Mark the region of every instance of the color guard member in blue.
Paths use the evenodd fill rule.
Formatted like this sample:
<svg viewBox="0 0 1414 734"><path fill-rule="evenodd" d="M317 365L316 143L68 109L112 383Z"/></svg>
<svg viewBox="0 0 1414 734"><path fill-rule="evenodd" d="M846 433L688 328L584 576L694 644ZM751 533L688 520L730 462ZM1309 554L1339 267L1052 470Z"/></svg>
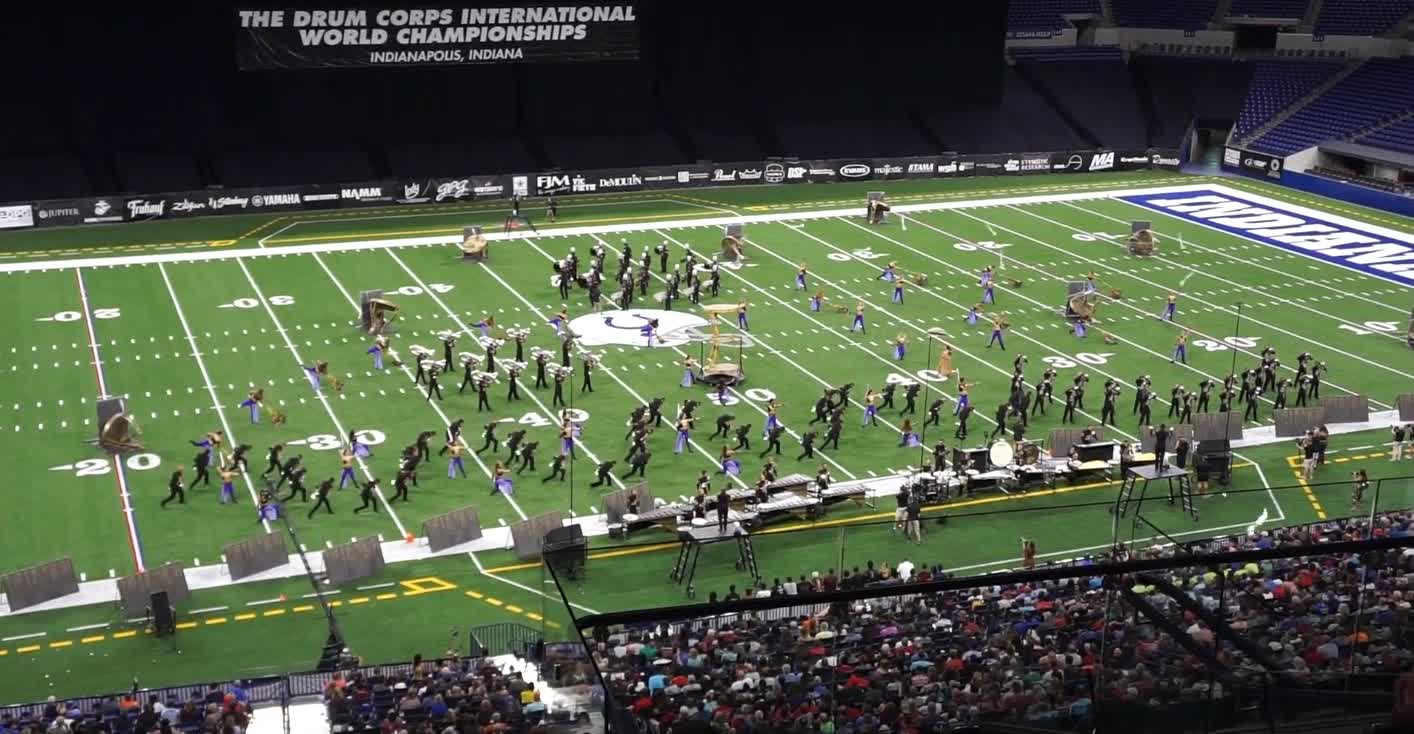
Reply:
<svg viewBox="0 0 1414 734"><path fill-rule="evenodd" d="M989 280L983 288L982 303L985 304L995 304L994 288L993 283Z"/></svg>
<svg viewBox="0 0 1414 734"><path fill-rule="evenodd" d="M561 451L561 455L568 455L573 459L576 434L572 422L567 418L563 420L560 432Z"/></svg>
<svg viewBox="0 0 1414 734"><path fill-rule="evenodd" d="M462 453L465 448L459 443L449 445L449 453L448 478L454 478L458 472L463 479L467 477L463 462Z"/></svg>
<svg viewBox="0 0 1414 734"><path fill-rule="evenodd" d="M372 356L374 369L379 370L384 370L383 356L386 345L386 337L379 336L375 338L374 342L366 352Z"/></svg>
<svg viewBox="0 0 1414 734"><path fill-rule="evenodd" d="M680 363L684 370L682 379L680 385L683 388L688 388L693 386L696 380L695 371L697 364L693 358L687 357Z"/></svg>
<svg viewBox="0 0 1414 734"><path fill-rule="evenodd" d="M483 338L490 338L491 334L490 329L495 325L494 316L488 315L484 317L485 318L472 325L480 330Z"/></svg>
<svg viewBox="0 0 1414 734"><path fill-rule="evenodd" d="M877 393L871 388L866 390L864 398L865 403L864 408L864 420L862 425L867 426L877 426L877 407L875 404L878 397Z"/></svg>
<svg viewBox="0 0 1414 734"><path fill-rule="evenodd" d="M910 419L905 419L902 424L900 444L897 444L901 447L915 448L921 445L920 439L917 433L913 429Z"/></svg>
<svg viewBox="0 0 1414 734"><path fill-rule="evenodd" d="M1160 320L1166 320L1172 322L1175 320L1176 312L1176 294L1170 293L1167 297L1167 302L1165 307L1160 316Z"/></svg>
<svg viewBox="0 0 1414 734"><path fill-rule="evenodd" d="M690 439L690 431L692 427L692 418L684 417L678 421L677 428L677 432L674 447L674 453L678 455L682 454Z"/></svg>
<svg viewBox="0 0 1414 734"><path fill-rule="evenodd" d="M313 365L307 365L302 367L316 395L320 393L320 384L322 376L327 375L328 367L326 361L318 361Z"/></svg>
<svg viewBox="0 0 1414 734"><path fill-rule="evenodd" d="M651 319L640 328L640 335L645 338L645 346L651 347L656 339L661 344L663 340L657 334L657 330L660 322L656 319Z"/></svg>
<svg viewBox="0 0 1414 734"><path fill-rule="evenodd" d="M719 453L719 473L734 477L740 475L740 463L734 456L734 452L730 447L723 445Z"/></svg>
<svg viewBox="0 0 1414 734"><path fill-rule="evenodd" d="M999 315L992 316L992 328L991 335L987 347L989 350L994 343L998 345L1004 350L1006 349L1003 338L1003 332L1006 327L1006 322L1003 316Z"/></svg>
<svg viewBox="0 0 1414 734"><path fill-rule="evenodd" d="M969 394L970 386L965 378L959 377L957 389L957 401L953 413L954 415L958 415L962 410L970 405Z"/></svg>
<svg viewBox="0 0 1414 734"><path fill-rule="evenodd" d="M1188 336L1188 331L1186 330L1176 337L1174 348L1170 363L1178 362L1186 365L1186 344Z"/></svg>
<svg viewBox="0 0 1414 734"><path fill-rule="evenodd" d="M892 302L896 304L900 304L904 303L904 280L900 278L894 281L894 285L892 295Z"/></svg>
<svg viewBox="0 0 1414 734"><path fill-rule="evenodd" d="M237 502L234 487L234 479L238 474L233 467L221 467L218 471L221 479L220 504L233 504Z"/></svg>
<svg viewBox="0 0 1414 734"><path fill-rule="evenodd" d="M1078 338L1085 338L1087 335L1086 317L1079 317L1075 319L1073 326L1073 333Z"/></svg>
<svg viewBox="0 0 1414 734"><path fill-rule="evenodd" d="M896 337L894 349L893 351L895 360L901 361L904 360L906 354L907 334L899 333Z"/></svg>
<svg viewBox="0 0 1414 734"><path fill-rule="evenodd" d="M742 331L749 331L749 327L747 315L748 305L745 301L740 301L737 305L737 322L738 328Z"/></svg>
<svg viewBox="0 0 1414 734"><path fill-rule="evenodd" d="M896 269L896 262L890 262L880 274L879 279L885 280L886 282L895 283L898 279L898 275Z"/></svg>
<svg viewBox="0 0 1414 734"><path fill-rule="evenodd" d="M338 489L342 490L346 483L358 484L352 466L356 455L352 448L346 447L340 452L340 458L342 469L338 484Z"/></svg>
<svg viewBox="0 0 1414 734"><path fill-rule="evenodd" d="M771 431L782 427L778 414L780 403L773 398L766 404L766 419L763 428L763 438L768 437Z"/></svg>
<svg viewBox="0 0 1414 734"><path fill-rule="evenodd" d="M810 311L815 312L821 312L824 296L823 291L817 291L810 299Z"/></svg>
<svg viewBox="0 0 1414 734"><path fill-rule="evenodd" d="M248 392L248 398L239 405L249 410L251 424L258 424L260 421L260 414L263 398L263 389L253 389Z"/></svg>
<svg viewBox="0 0 1414 734"><path fill-rule="evenodd" d="M981 309L981 304L976 304L970 308L966 317L965 318L966 323L970 325L976 325L978 322Z"/></svg>
<svg viewBox="0 0 1414 734"><path fill-rule="evenodd" d="M986 288L986 287L990 286L993 280L993 271L991 266L986 266L979 274L979 286Z"/></svg>
<svg viewBox="0 0 1414 734"><path fill-rule="evenodd" d="M855 314L849 331L853 332L857 327L861 333L865 333L865 321L864 316L865 306L863 302L859 301L856 305Z"/></svg>
<svg viewBox="0 0 1414 734"><path fill-rule="evenodd" d="M802 263L798 268L795 278L795 285L797 290L803 291L807 289L807 269Z"/></svg>

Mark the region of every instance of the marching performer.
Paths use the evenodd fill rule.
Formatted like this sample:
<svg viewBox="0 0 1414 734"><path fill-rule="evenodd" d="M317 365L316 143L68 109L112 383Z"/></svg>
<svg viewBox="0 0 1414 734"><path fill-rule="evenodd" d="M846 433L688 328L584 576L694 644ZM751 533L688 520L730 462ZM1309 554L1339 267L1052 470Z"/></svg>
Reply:
<svg viewBox="0 0 1414 734"><path fill-rule="evenodd" d="M552 398L552 406L565 406L563 394L563 389L567 370L563 367L557 367L554 372L554 392Z"/></svg>
<svg viewBox="0 0 1414 734"><path fill-rule="evenodd" d="M499 460L494 464L493 475L493 479L492 494L500 493L509 496L514 496L513 481L508 468Z"/></svg>
<svg viewBox="0 0 1414 734"><path fill-rule="evenodd" d="M248 398L239 405L249 410L251 424L258 424L260 421L260 411L262 406L263 396L263 389L253 389L248 392Z"/></svg>
<svg viewBox="0 0 1414 734"><path fill-rule="evenodd" d="M937 372L941 375L944 380L950 378L954 371L952 364L953 353L950 345L944 344L943 349L940 355L937 365Z"/></svg>
<svg viewBox="0 0 1414 734"><path fill-rule="evenodd" d="M690 432L693 422L691 418L684 416L677 421L677 432L674 447L674 453L679 455L682 453L690 439Z"/></svg>
<svg viewBox="0 0 1414 734"><path fill-rule="evenodd" d="M965 322L969 325L975 326L978 323L982 304L976 304L969 308L969 310L965 318Z"/></svg>
<svg viewBox="0 0 1414 734"><path fill-rule="evenodd" d="M907 335L901 332L896 335L893 351L894 359L898 361L903 361L906 355Z"/></svg>
<svg viewBox="0 0 1414 734"><path fill-rule="evenodd" d="M861 333L865 333L865 320L864 318L865 306L863 301L858 301L856 305L854 318L849 329L852 333L857 327Z"/></svg>
<svg viewBox="0 0 1414 734"><path fill-rule="evenodd" d="M449 445L448 478L455 478L455 473L460 473L462 478L467 478L462 456L464 447L459 443Z"/></svg>
<svg viewBox="0 0 1414 734"><path fill-rule="evenodd" d="M768 437L771 431L783 428L778 416L779 402L773 398L766 404L766 419L763 428L763 438Z"/></svg>
<svg viewBox="0 0 1414 734"><path fill-rule="evenodd" d="M561 455L567 455L574 459L574 450L577 433L571 421L566 417L562 422L559 435L561 447Z"/></svg>
<svg viewBox="0 0 1414 734"><path fill-rule="evenodd" d="M893 304L904 304L904 279L900 278L895 280L891 299Z"/></svg>
<svg viewBox="0 0 1414 734"><path fill-rule="evenodd" d="M491 338L491 328L493 328L495 323L494 316L490 315L483 317L485 318L472 325L480 330L483 338Z"/></svg>
<svg viewBox="0 0 1414 734"><path fill-rule="evenodd" d="M876 403L878 396L872 388L868 388L864 397L864 426L877 426L877 408Z"/></svg>
<svg viewBox="0 0 1414 734"><path fill-rule="evenodd" d="M695 371L699 364L692 357L686 357L680 364L684 370L680 386L684 388L692 387L696 383Z"/></svg>
<svg viewBox="0 0 1414 734"><path fill-rule="evenodd" d="M1073 326L1073 333L1078 338L1085 338L1088 332L1086 322L1088 320L1084 317L1080 317L1075 320Z"/></svg>
<svg viewBox="0 0 1414 734"><path fill-rule="evenodd" d="M1097 292L1098 288L1096 278L1096 272L1092 271L1087 274L1085 284L1083 288L1082 294L1086 295Z"/></svg>
<svg viewBox="0 0 1414 734"><path fill-rule="evenodd" d="M449 331L444 331L438 334L438 335L444 346L444 357L442 371L448 373L453 372L453 354L456 341L456 334Z"/></svg>
<svg viewBox="0 0 1414 734"><path fill-rule="evenodd" d="M970 387L965 378L959 377L957 389L957 401L954 408L953 415L959 415L964 408L970 407L969 391Z"/></svg>
<svg viewBox="0 0 1414 734"><path fill-rule="evenodd" d="M890 261L878 277L887 282L894 283L899 279L896 268L896 261Z"/></svg>
<svg viewBox="0 0 1414 734"><path fill-rule="evenodd" d="M742 331L749 331L748 318L747 319L748 304L744 301L739 301L737 305L737 326Z"/></svg>
<svg viewBox="0 0 1414 734"><path fill-rule="evenodd" d="M981 300L982 304L994 304L995 302L994 285L991 278L989 277L983 287L983 292Z"/></svg>
<svg viewBox="0 0 1414 734"><path fill-rule="evenodd" d="M438 379L439 369L439 365L433 364L428 368L427 385L427 395L426 400L431 401L434 391L439 401L444 400Z"/></svg>
<svg viewBox="0 0 1414 734"><path fill-rule="evenodd" d="M922 445L918 435L913 429L910 419L905 419L902 424L901 431L900 447L915 448Z"/></svg>
<svg viewBox="0 0 1414 734"><path fill-rule="evenodd" d="M992 284L994 275L992 267L989 265L983 268L979 273L979 286L986 288Z"/></svg>
<svg viewBox="0 0 1414 734"><path fill-rule="evenodd" d="M592 371L597 364L598 360L593 354L587 352L582 355L582 382L580 392L594 392L592 384Z"/></svg>
<svg viewBox="0 0 1414 734"><path fill-rule="evenodd" d="M718 473L734 477L740 475L740 463L734 456L734 451L727 446L723 445L719 453L719 462L720 468Z"/></svg>
<svg viewBox="0 0 1414 734"><path fill-rule="evenodd" d="M802 264L798 267L795 279L795 286L797 290L803 291L807 289L807 268Z"/></svg>
<svg viewBox="0 0 1414 734"><path fill-rule="evenodd" d="M355 458L355 454L351 447L344 447L340 453L340 458L342 469L338 484L338 489L342 490L346 483L357 483L352 466Z"/></svg>
<svg viewBox="0 0 1414 734"><path fill-rule="evenodd" d="M821 312L824 296L823 291L817 290L815 294L810 299L810 312Z"/></svg>
<svg viewBox="0 0 1414 734"><path fill-rule="evenodd" d="M328 369L327 361L316 361L315 365L306 365L302 367L315 393L319 395L320 389L320 384L322 376L327 375Z"/></svg>
<svg viewBox="0 0 1414 734"><path fill-rule="evenodd" d="M992 317L992 327L991 336L987 348L990 349L993 343L998 344L1004 351L1006 348L1003 339L1003 332L1007 325L1005 318L999 314Z"/></svg>
<svg viewBox="0 0 1414 734"><path fill-rule="evenodd" d="M373 367L377 370L384 370L383 358L387 345L387 338L381 335L376 337L372 345L366 353L371 354L373 358Z"/></svg>
<svg viewBox="0 0 1414 734"><path fill-rule="evenodd" d="M1176 361L1185 365L1187 364L1186 359L1186 344L1189 332L1186 330L1176 337L1172 355L1170 361L1171 364Z"/></svg>
<svg viewBox="0 0 1414 734"><path fill-rule="evenodd" d="M236 468L245 473L249 472L248 460L245 455L252 447L250 444L239 444L234 449L233 453L230 458L229 466Z"/></svg>
<svg viewBox="0 0 1414 734"><path fill-rule="evenodd" d="M233 467L221 467L218 472L221 479L220 504L233 504L237 503L236 496L233 483L237 473Z"/></svg>
<svg viewBox="0 0 1414 734"><path fill-rule="evenodd" d="M666 274L668 262L670 257L670 249L666 240L654 247L654 251L658 254L659 258L660 272Z"/></svg>
<svg viewBox="0 0 1414 734"><path fill-rule="evenodd" d="M1166 321L1174 322L1176 313L1176 302L1177 294L1171 292L1167 297L1167 303L1159 318Z"/></svg>

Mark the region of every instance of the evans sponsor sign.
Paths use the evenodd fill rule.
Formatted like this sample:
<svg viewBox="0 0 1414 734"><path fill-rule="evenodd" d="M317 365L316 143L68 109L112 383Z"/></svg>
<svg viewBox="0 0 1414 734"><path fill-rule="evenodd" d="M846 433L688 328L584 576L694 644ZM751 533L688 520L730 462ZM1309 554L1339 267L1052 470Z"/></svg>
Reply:
<svg viewBox="0 0 1414 734"><path fill-rule="evenodd" d="M1220 188L1209 191L1131 195L1120 198L1143 207L1357 271L1407 286L1414 286L1414 235L1404 233L1299 206L1285 204L1262 196Z"/></svg>

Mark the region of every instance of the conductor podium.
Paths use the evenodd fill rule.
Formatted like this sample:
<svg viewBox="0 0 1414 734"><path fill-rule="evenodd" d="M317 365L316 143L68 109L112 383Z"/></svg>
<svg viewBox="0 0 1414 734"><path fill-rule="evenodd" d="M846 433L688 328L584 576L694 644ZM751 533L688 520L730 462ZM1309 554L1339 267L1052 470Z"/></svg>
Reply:
<svg viewBox="0 0 1414 734"><path fill-rule="evenodd" d="M695 597L694 577L698 561L705 546L735 540L738 553L735 569L749 572L754 584L761 580L749 533L739 521L730 521L723 531L715 521L703 520L694 520L692 524L680 527L678 533L680 544L679 553L669 579L680 585L685 585L688 597Z"/></svg>
<svg viewBox="0 0 1414 734"><path fill-rule="evenodd" d="M1193 503L1193 495L1188 473L1186 469L1163 464L1159 465L1146 464L1127 468L1114 510L1116 521L1127 514L1132 501L1137 516L1147 493L1150 482L1163 481L1167 483L1169 503L1180 502L1182 509L1197 522L1199 513ZM1134 498L1134 493L1137 488L1139 497Z"/></svg>

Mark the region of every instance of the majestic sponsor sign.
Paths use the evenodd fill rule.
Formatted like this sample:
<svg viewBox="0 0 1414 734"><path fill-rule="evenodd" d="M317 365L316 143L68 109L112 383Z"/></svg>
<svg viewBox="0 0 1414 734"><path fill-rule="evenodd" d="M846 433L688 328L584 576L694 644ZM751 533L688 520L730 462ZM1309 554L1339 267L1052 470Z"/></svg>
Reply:
<svg viewBox="0 0 1414 734"><path fill-rule="evenodd" d="M1414 235L1409 234L1243 192L1230 191L1224 188L1206 192L1131 195L1120 197L1143 207L1244 237L1292 252L1304 255L1407 286L1414 286Z"/></svg>
<svg viewBox="0 0 1414 734"><path fill-rule="evenodd" d="M681 346L688 343L693 338L705 335L710 323L700 316L684 311L671 311L651 309L628 309L616 311L589 314L575 318L569 323L569 330L577 336L580 343L586 346L618 345L669 348ZM644 334L644 329L655 322L655 337L651 340Z"/></svg>
<svg viewBox="0 0 1414 734"><path fill-rule="evenodd" d="M0 229L10 229L30 227L34 226L34 213L32 205L25 204L21 205L0 206Z"/></svg>
<svg viewBox="0 0 1414 734"><path fill-rule="evenodd" d="M634 3L583 3L568 5L517 5L505 7L456 6L446 7L338 6L309 9L236 8L234 14L238 66L244 69L443 65L568 61L635 61L639 54L638 19Z"/></svg>

